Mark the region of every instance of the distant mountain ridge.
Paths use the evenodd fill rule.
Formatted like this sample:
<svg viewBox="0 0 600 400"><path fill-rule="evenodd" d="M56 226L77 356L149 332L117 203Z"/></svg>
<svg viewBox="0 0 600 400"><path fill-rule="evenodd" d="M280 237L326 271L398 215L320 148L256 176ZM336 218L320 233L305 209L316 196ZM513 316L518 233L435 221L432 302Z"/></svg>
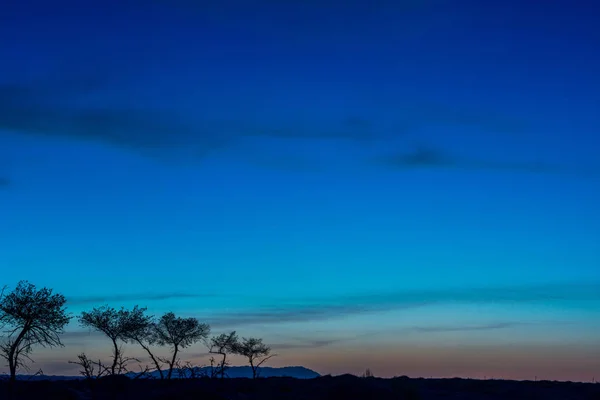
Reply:
<svg viewBox="0 0 600 400"><path fill-rule="evenodd" d="M260 377L268 378L269 377L290 377L298 379L310 379L320 377L320 374L310 369L300 366L289 366L285 367L262 367L259 369L260 373ZM39 381L48 380L53 381L83 379L83 377L79 376L42 375L33 376L23 375L18 375L16 379L23 380ZM252 369L248 366L230 366L226 372L228 378L252 378ZM195 372L200 375L205 374L210 374L211 367L196 367ZM158 371L150 372L153 378L161 378ZM179 370L175 369L173 372L173 378L179 378ZM137 374L132 372L125 375L131 377ZM2 379L1 374L0 379Z"/></svg>

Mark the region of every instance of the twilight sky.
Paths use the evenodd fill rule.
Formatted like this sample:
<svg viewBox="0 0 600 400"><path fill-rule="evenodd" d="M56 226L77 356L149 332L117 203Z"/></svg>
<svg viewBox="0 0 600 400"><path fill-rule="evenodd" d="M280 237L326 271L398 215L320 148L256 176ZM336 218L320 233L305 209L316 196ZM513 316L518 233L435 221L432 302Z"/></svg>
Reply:
<svg viewBox="0 0 600 400"><path fill-rule="evenodd" d="M0 16L0 286L24 279L67 295L73 314L97 305L146 306L155 315L170 310L210 322L215 333L236 328L241 336L261 335L279 355L269 365L303 365L323 373L361 373L368 366L377 376L452 376L589 380L600 375L600 109L600 7L589 1L460 0L295 1L87 0L8 0ZM64 338L65 349L36 351L34 358L45 373L76 373L67 361L83 350L99 356L109 356L109 342L73 323ZM181 355L200 364L208 362L199 345Z"/></svg>

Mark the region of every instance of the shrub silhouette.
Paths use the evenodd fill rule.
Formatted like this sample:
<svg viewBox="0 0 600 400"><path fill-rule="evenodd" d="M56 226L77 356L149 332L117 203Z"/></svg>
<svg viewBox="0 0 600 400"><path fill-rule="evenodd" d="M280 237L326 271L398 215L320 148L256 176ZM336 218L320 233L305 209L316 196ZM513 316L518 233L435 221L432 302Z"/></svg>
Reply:
<svg viewBox="0 0 600 400"><path fill-rule="evenodd" d="M263 343L262 339L258 338L243 338L241 342L236 344L233 349L233 353L246 357L252 370L253 378L256 379L259 375L259 368L262 364L275 355L271 354L271 348Z"/></svg>

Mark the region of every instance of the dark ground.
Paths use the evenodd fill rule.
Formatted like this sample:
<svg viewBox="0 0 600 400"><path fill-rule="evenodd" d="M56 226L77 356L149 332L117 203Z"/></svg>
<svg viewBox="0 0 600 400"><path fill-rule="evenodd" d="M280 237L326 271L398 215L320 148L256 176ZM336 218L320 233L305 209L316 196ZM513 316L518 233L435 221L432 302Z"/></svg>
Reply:
<svg viewBox="0 0 600 400"><path fill-rule="evenodd" d="M130 380L124 377L93 382L79 381L62 381L16 382L11 395L9 384L5 382L0 382L0 399L90 400L94 399L131 400L143 399L148 400L259 400L282 399L296 400L344 399L365 399L384 400L389 399L412 400L444 399L449 400L492 400L501 399L518 400L522 399L533 400L600 400L600 384L539 381L540 382L527 382L492 380L445 379L411 379L403 377L394 379L360 378L348 375L334 377L327 376L306 380L290 378L268 378L255 380L245 379L208 379L163 381L155 380Z"/></svg>

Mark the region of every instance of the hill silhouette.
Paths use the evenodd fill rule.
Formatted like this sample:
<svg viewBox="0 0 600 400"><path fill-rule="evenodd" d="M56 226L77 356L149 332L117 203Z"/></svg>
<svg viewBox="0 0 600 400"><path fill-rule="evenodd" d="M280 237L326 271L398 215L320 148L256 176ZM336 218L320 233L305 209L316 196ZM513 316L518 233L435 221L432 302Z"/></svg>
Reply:
<svg viewBox="0 0 600 400"><path fill-rule="evenodd" d="M287 367L261 367L260 372L260 377L266 378L277 377L287 377L299 379L310 379L320 377L320 374L310 369L300 366L289 366ZM247 366L232 366L227 369L226 378L252 378L253 375L251 367ZM198 376L210 375L211 367L194 367L194 373ZM151 378L160 378L158 371L152 371L150 374ZM184 370L174 370L174 376L180 376L180 374L186 374ZM129 372L128 376L133 377L137 374Z"/></svg>
<svg viewBox="0 0 600 400"><path fill-rule="evenodd" d="M107 376L96 380L59 380L17 381L11 386L8 381L0 381L0 399L87 400L91 399L132 400L202 399L209 400L333 400L366 399L389 400L433 400L442 399L465 400L510 400L533 399L558 400L600 400L600 385L589 383L537 381L476 380L472 379L413 379L405 377L386 379L372 377L364 378L346 374L339 376L323 376L312 379L301 379L278 377L255 379L238 378L230 379L209 378L164 380L154 379L130 379L122 375Z"/></svg>
<svg viewBox="0 0 600 400"><path fill-rule="evenodd" d="M322 376L317 372L302 366L289 366L285 367L261 367L260 376L264 378L285 377L299 379L312 379ZM83 379L83 376L55 375L18 375L16 380L23 381L54 381L77 380ZM252 369L248 366L232 366L227 369L226 378L252 378ZM210 375L211 367L194 367L195 376L201 376ZM160 379L159 371L151 371L146 378ZM183 370L174 370L175 379L185 373ZM130 378L134 378L137 374L132 372L124 375Z"/></svg>

